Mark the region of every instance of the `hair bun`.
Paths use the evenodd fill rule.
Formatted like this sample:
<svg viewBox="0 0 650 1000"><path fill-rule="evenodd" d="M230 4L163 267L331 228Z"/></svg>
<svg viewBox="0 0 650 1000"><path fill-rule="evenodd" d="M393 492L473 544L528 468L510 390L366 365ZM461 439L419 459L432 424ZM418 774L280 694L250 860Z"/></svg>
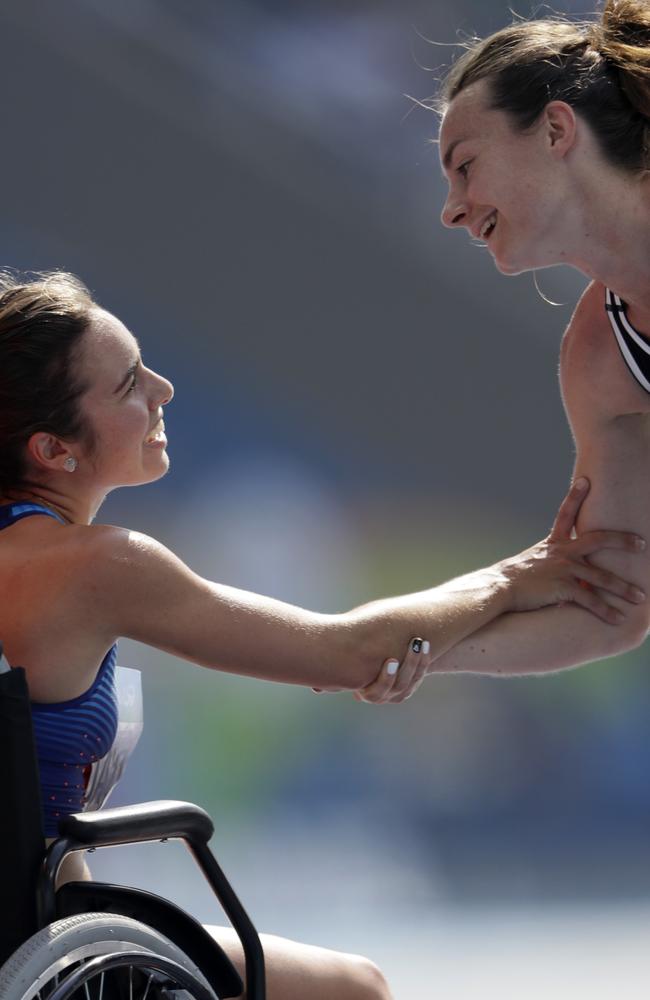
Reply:
<svg viewBox="0 0 650 1000"><path fill-rule="evenodd" d="M650 46L650 7L646 0L607 0L602 17L602 33L605 41L642 49Z"/></svg>
<svg viewBox="0 0 650 1000"><path fill-rule="evenodd" d="M619 73L620 84L626 96L634 108L646 118L650 118L650 4L645 0L608 0L603 11L601 24L594 26L593 44Z"/></svg>

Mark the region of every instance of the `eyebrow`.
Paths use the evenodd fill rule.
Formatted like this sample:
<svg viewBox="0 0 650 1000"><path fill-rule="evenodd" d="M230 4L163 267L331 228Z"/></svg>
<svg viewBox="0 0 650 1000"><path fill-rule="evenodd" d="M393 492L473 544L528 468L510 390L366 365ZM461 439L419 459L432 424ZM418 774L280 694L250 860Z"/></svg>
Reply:
<svg viewBox="0 0 650 1000"><path fill-rule="evenodd" d="M128 383L132 378L139 366L141 362L141 358L138 358L130 367L127 372L125 376L119 385L114 391L114 395L118 394Z"/></svg>
<svg viewBox="0 0 650 1000"><path fill-rule="evenodd" d="M448 148L443 158L443 165L445 169L449 169L454 150L460 144L468 139L464 136L460 138L453 141Z"/></svg>

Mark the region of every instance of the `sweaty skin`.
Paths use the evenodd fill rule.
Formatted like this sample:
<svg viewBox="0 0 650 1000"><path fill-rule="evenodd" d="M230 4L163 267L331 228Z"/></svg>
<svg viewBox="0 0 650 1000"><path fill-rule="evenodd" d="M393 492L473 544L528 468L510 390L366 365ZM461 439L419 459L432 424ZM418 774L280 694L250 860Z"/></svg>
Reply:
<svg viewBox="0 0 650 1000"><path fill-rule="evenodd" d="M577 533L605 526L621 530L631 530L650 538L650 396L636 381L623 361L605 310L605 287L593 281L581 298L563 339L560 366L560 378L563 400L576 445L576 475L586 475L593 486L578 516ZM623 625L609 626L574 604L547 608L531 613L506 614L468 637L430 665L429 672L466 672L510 675L549 672L622 653L641 644L650 626L648 602L637 605L625 604L614 596L610 600L625 613ZM650 552L636 554L619 551L600 552L591 559L650 593ZM637 331L650 337L650 325L646 332L635 319Z"/></svg>

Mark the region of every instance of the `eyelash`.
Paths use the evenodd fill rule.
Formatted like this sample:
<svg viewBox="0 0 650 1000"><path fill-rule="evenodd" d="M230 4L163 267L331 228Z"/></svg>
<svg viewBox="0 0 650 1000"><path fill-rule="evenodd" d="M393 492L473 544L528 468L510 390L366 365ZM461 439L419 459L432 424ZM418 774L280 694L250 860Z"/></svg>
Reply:
<svg viewBox="0 0 650 1000"><path fill-rule="evenodd" d="M133 376L130 384L127 390L127 393L134 391L137 386L138 382L138 375L136 371Z"/></svg>
<svg viewBox="0 0 650 1000"><path fill-rule="evenodd" d="M467 173L469 166L472 161L468 160L458 166L457 171L461 176L465 178L467 177Z"/></svg>

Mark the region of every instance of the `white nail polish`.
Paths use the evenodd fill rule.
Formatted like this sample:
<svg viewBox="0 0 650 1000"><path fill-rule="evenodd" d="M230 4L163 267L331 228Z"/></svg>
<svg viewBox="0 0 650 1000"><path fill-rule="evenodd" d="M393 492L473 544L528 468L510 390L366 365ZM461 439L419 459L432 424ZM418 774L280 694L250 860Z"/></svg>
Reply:
<svg viewBox="0 0 650 1000"><path fill-rule="evenodd" d="M399 662L395 660L390 660L387 665L387 671L388 675L394 675L397 671L399 667Z"/></svg>
<svg viewBox="0 0 650 1000"><path fill-rule="evenodd" d="M424 640L422 648L422 651L425 655L429 653L430 649L430 644L428 640Z"/></svg>

